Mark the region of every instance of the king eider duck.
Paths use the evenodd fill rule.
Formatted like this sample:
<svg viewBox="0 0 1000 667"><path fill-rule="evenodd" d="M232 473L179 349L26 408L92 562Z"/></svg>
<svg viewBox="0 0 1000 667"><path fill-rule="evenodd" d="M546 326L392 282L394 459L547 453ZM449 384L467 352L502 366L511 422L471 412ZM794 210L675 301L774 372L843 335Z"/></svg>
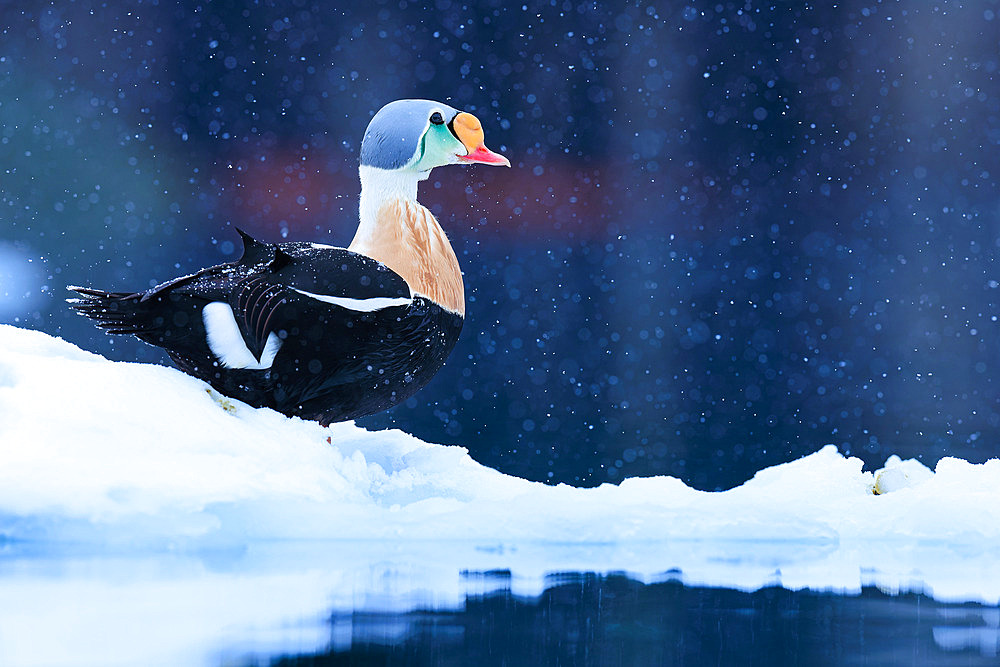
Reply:
<svg viewBox="0 0 1000 667"><path fill-rule="evenodd" d="M112 334L131 334L148 343L163 348L181 370L210 384L215 390L256 407L266 407L326 425L379 412L408 399L439 371L460 335L465 312L463 279L455 253L434 215L416 201L418 182L427 178L432 168L453 164L510 165L508 159L486 148L481 123L476 117L435 101L401 100L386 105L370 120L360 150L360 223L348 249L307 242L264 243L239 230L244 250L240 260L180 277L143 292L112 292L69 286L83 298L69 300L73 307Z"/></svg>

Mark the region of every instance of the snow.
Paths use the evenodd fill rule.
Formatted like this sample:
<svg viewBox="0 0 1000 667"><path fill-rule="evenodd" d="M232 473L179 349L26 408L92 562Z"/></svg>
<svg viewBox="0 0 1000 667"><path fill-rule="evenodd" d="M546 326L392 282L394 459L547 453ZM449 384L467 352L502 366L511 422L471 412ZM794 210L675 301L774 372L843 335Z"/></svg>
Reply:
<svg viewBox="0 0 1000 667"><path fill-rule="evenodd" d="M880 496L872 493L877 480L856 458L846 458L829 446L799 460L764 470L742 486L719 493L700 492L671 477L635 478L590 489L545 485L507 476L476 463L464 448L427 444L399 431L371 433L346 422L328 428L221 397L204 384L173 369L153 365L111 362L44 333L3 326L0 330L0 529L9 540L106 541L127 544L239 543L267 539L387 539L538 540L573 543L693 539L783 540L895 540L1000 541L1000 460L977 465L953 458L941 459L933 474L919 462L892 458L879 476Z"/></svg>
<svg viewBox="0 0 1000 667"><path fill-rule="evenodd" d="M589 489L533 483L483 467L462 447L428 444L399 431L369 432L349 423L325 427L221 397L204 384L171 368L110 361L43 333L0 324L0 559L0 662L7 664L65 664L75 650L97 664L128 664L155 650L167 660L196 665L241 628L282 628L262 650L317 647L328 640L329 609L460 603L470 588L495 585L461 573L511 570L516 592L537 595L551 571L625 571L645 580L679 578L686 583L753 589L776 583L789 587L854 591L873 583L893 591L917 589L943 599L1000 602L1000 459L980 464L943 457L932 471L916 461L891 457L884 469L873 472L829 445L804 458L760 471L744 485L722 492L700 492L671 477L634 478ZM101 645L99 627L117 626L127 645ZM89 605L94 610L72 622L57 619Z"/></svg>

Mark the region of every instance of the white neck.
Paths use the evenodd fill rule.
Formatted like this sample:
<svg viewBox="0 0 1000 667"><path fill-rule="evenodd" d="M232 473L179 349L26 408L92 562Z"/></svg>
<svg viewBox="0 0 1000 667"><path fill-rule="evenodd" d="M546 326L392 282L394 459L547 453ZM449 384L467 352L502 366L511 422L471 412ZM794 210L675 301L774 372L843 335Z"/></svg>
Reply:
<svg viewBox="0 0 1000 667"><path fill-rule="evenodd" d="M351 246L364 246L374 235L378 210L387 202L394 200L416 201L418 181L427 178L426 173L407 171L381 169L376 167L362 165L359 170L361 184L359 226Z"/></svg>

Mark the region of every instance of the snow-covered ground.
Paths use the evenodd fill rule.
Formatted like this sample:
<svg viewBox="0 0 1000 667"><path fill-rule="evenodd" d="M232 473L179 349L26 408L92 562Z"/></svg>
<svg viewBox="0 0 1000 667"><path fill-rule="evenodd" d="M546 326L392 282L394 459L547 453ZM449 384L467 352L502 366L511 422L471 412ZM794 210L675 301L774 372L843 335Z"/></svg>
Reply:
<svg viewBox="0 0 1000 667"><path fill-rule="evenodd" d="M761 471L741 487L713 494L692 489L673 477L644 478L588 489L532 483L480 466L463 448L424 443L400 431L371 433L347 423L327 428L218 397L202 383L168 367L108 361L47 334L0 325L0 664L60 664L84 654L97 664L145 662L152 651L179 665L214 659L233 633L256 637L261 649L312 649L328 642L330 610L460 604L465 593L491 583L461 573L510 569L516 593L539 593L549 572L623 570L645 580L675 577L687 583L753 589L769 584L850 591L871 583L891 589L918 589L944 600L1000 601L1000 460L977 464L946 457L931 471L915 461L890 460L883 471L863 471L862 462L826 447L805 458ZM101 642L110 625L127 644Z"/></svg>

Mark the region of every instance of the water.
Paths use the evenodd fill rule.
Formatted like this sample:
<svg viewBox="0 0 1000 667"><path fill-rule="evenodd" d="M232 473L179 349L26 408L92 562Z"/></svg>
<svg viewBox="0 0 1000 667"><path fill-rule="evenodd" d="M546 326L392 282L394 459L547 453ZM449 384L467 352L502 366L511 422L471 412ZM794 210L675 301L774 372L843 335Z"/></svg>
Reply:
<svg viewBox="0 0 1000 667"><path fill-rule="evenodd" d="M914 565L909 575L853 571L857 586L803 588L788 582L796 565L821 562L837 545L774 543L690 544L691 551L715 552L716 567L669 568L643 574L620 571L600 564L639 561L669 545L483 545L433 542L343 542L259 544L249 548L183 553L124 556L38 546L5 544L0 561L0 664L7 665L672 665L851 665L995 665L1000 647L1000 609L995 602L932 591L920 577L941 577L941 571L975 571L979 554ZM769 582L759 583L762 562L771 572Z"/></svg>
<svg viewBox="0 0 1000 667"><path fill-rule="evenodd" d="M774 586L751 592L722 588L687 586L677 580L646 584L622 574L567 573L551 575L541 596L520 597L505 589L485 595L469 595L459 609L419 609L404 613L388 612L333 613L330 622L333 645L325 652L279 658L270 664L288 666L349 664L368 665L676 665L853 665L995 664L1000 643L1000 610L993 606L941 603L921 593L889 594L867 586L858 595L788 590Z"/></svg>

